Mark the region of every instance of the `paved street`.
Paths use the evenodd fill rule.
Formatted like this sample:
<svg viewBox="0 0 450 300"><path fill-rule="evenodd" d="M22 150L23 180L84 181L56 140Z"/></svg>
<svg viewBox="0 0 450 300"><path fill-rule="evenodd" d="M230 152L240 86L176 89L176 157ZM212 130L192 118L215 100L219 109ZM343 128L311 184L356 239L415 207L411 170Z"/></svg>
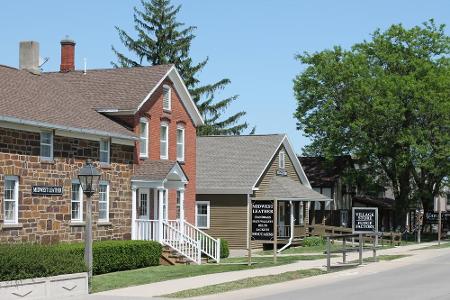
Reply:
<svg viewBox="0 0 450 300"><path fill-rule="evenodd" d="M389 262L384 262L346 271L268 286L226 293L218 297L201 297L203 299L331 299L360 300L385 299L407 300L450 299L450 250L445 248L440 250L431 250L417 256L396 260Z"/></svg>

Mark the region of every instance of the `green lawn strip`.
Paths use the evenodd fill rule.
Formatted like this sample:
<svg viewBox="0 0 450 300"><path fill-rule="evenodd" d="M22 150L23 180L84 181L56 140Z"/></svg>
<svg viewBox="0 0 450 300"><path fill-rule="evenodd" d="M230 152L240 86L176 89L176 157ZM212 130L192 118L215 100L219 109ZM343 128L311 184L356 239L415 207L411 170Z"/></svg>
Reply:
<svg viewBox="0 0 450 300"><path fill-rule="evenodd" d="M320 269L308 269L304 270L292 271L274 275L252 277L234 281L187 290L181 291L163 296L161 297L176 298L186 298L207 295L248 288L255 287L289 281L325 274L327 272Z"/></svg>
<svg viewBox="0 0 450 300"><path fill-rule="evenodd" d="M441 243L441 245L436 245L438 244L434 245L425 247L417 249L418 250L422 250L437 249L446 248L450 248L450 242L444 242L446 243Z"/></svg>
<svg viewBox="0 0 450 300"><path fill-rule="evenodd" d="M391 261L393 260L411 256L412 255L404 254L399 254L397 255L378 255L377 257L377 261ZM373 257L366 257L368 258L363 258L363 262L374 262L374 261ZM357 263L360 261L358 260L353 260L349 262L352 263Z"/></svg>
<svg viewBox="0 0 450 300"><path fill-rule="evenodd" d="M287 249L282 252L281 254L305 254L324 253L326 250L326 245L322 245L320 246L316 246L304 247L306 246L292 247ZM332 244L331 246L331 250L334 251L340 250L343 248L342 244ZM264 250L266 251L261 251L255 254L260 255L271 255L273 252L273 250ZM384 249L388 249L394 247L390 244L384 245L379 244L378 247L382 247ZM371 249L372 245L367 243L366 242L364 249L367 250ZM347 249L352 247L350 242L349 244L349 241L346 245ZM358 249L358 244L356 243L355 242L354 249Z"/></svg>
<svg viewBox="0 0 450 300"><path fill-rule="evenodd" d="M270 257L258 257L252 258L253 266L246 266L247 258L243 257L239 258L231 258L223 259L220 264L185 265L167 266L158 266L133 270L117 272L107 274L99 275L93 277L93 292L97 292L114 289L146 284L168 280L209 274L234 271L253 269L287 264L302 260L313 260L326 258L324 255L312 255L306 256L292 256L278 257L277 264L273 264L273 259Z"/></svg>

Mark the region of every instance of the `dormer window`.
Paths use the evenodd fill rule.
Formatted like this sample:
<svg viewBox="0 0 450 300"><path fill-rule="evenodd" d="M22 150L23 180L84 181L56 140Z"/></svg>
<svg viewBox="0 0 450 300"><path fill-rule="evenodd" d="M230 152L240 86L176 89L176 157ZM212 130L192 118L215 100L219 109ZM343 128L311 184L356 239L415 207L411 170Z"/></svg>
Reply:
<svg viewBox="0 0 450 300"><path fill-rule="evenodd" d="M171 90L170 86L166 85L164 85L163 88L163 109L166 110L170 111L171 109Z"/></svg>
<svg viewBox="0 0 450 300"><path fill-rule="evenodd" d="M279 169L280 169L284 170L285 168L285 153L282 149L279 153L279 161L278 159L279 167L278 165Z"/></svg>
<svg viewBox="0 0 450 300"><path fill-rule="evenodd" d="M140 158L148 158L148 132L148 120L145 118L141 118L140 121L140 128L139 126L140 133L139 131L140 137Z"/></svg>

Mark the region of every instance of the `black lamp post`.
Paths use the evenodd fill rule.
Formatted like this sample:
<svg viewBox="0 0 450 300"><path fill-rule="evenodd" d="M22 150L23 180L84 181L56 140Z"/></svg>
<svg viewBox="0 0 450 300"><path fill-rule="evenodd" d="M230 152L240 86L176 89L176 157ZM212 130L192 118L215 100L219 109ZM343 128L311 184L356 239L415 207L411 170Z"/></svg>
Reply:
<svg viewBox="0 0 450 300"><path fill-rule="evenodd" d="M92 234L92 201L91 197L96 191L98 187L98 184L101 173L93 166L92 161L88 159L85 165L80 169L78 177L84 194L87 196L86 222L85 233L85 250L84 252L86 265L88 270L88 276L89 292L91 288L92 278L93 253L92 248L93 241Z"/></svg>

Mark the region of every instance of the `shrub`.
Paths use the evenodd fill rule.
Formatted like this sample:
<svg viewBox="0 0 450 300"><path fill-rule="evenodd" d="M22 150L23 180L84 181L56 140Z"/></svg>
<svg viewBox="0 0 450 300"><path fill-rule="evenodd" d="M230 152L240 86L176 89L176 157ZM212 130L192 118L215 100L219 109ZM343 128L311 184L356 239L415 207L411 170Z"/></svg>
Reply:
<svg viewBox="0 0 450 300"><path fill-rule="evenodd" d="M314 247L321 246L325 244L325 239L324 241L323 237L306 237L303 241L303 245L306 247Z"/></svg>
<svg viewBox="0 0 450 300"><path fill-rule="evenodd" d="M152 241L117 240L116 240L111 241L99 241L93 243L93 274L97 275L107 273L118 271L135 269L152 266L159 265L159 261L162 251L162 247L158 242ZM76 253L84 258L84 244L78 243L74 244L61 244L57 246L71 253Z"/></svg>
<svg viewBox="0 0 450 300"><path fill-rule="evenodd" d="M0 281L20 280L21 279L54 276L64 274L77 273L86 271L83 255L79 255L75 253L68 253L57 247L51 246L46 246L27 244L21 245L0 245Z"/></svg>
<svg viewBox="0 0 450 300"><path fill-rule="evenodd" d="M84 259L84 244L80 243L76 243L70 244L67 243L49 246L30 244L6 245L0 245L0 281L17 280L21 279L52 276L82 272L86 271ZM135 269L145 267L158 265L162 250L162 246L159 243L151 241L126 241L104 241L94 242L93 247L93 273L97 275L117 271Z"/></svg>
<svg viewBox="0 0 450 300"><path fill-rule="evenodd" d="M229 245L227 240L223 239L221 239L220 242L220 258L227 258L229 255Z"/></svg>

